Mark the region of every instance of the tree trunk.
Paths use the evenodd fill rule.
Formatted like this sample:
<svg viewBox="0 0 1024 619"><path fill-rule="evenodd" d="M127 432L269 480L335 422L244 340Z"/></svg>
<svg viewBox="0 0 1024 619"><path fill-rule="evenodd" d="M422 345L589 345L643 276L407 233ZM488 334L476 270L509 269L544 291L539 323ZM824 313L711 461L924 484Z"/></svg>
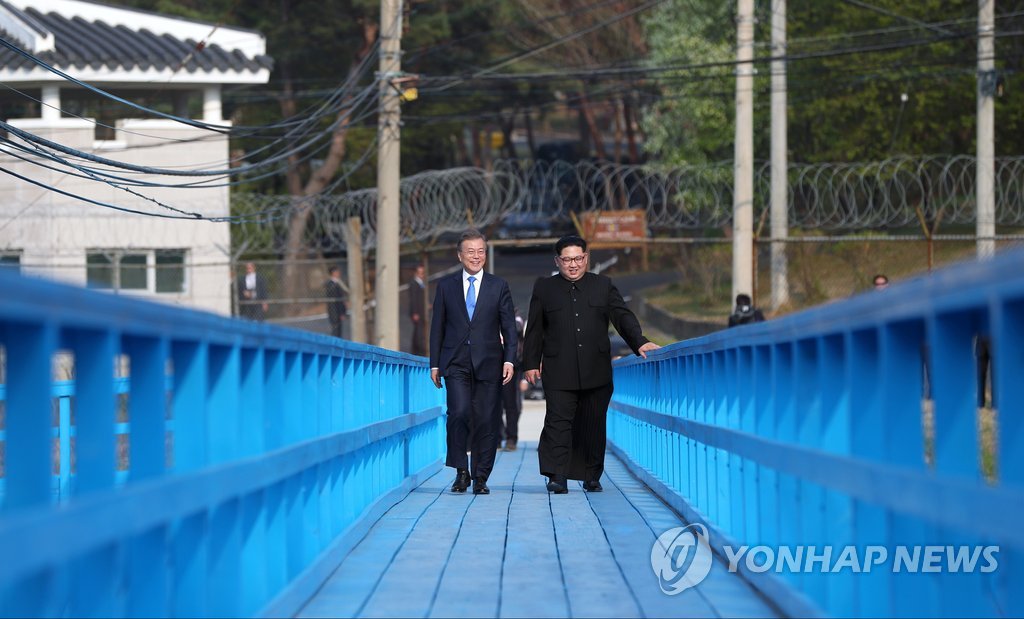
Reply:
<svg viewBox="0 0 1024 619"><path fill-rule="evenodd" d="M584 119L597 156L599 160L606 161L608 157L600 131L596 124L595 117L584 87L579 91L579 101L580 109Z"/></svg>
<svg viewBox="0 0 1024 619"><path fill-rule="evenodd" d="M325 160L311 175L303 186L301 179L301 172L296 164L298 156L293 156L287 175L288 188L292 196L292 208L289 218L282 277L283 291L286 300L299 298L304 280L300 275L299 263L306 250L305 233L318 196L333 178L343 161L346 151L346 140L349 124L347 104L338 114L338 123L333 132L329 149ZM362 47L353 59L348 72L349 80L354 77L360 65L369 53L378 34L378 24L365 19L362 23L364 39ZM285 98L282 102L282 111L290 110L294 116L295 104L288 82ZM286 315L298 315L300 305L294 304L286 306ZM350 288L358 283L348 282Z"/></svg>
<svg viewBox="0 0 1024 619"><path fill-rule="evenodd" d="M513 133L515 125L515 120L517 115L517 111L513 111L508 117L502 116L501 128L504 138L504 144L505 156L512 161L516 160L517 156L513 139Z"/></svg>
<svg viewBox="0 0 1024 619"><path fill-rule="evenodd" d="M523 111L529 151L529 159L532 160L536 157L536 147L533 129L532 117L528 108Z"/></svg>
<svg viewBox="0 0 1024 619"><path fill-rule="evenodd" d="M635 109L632 103L633 94L629 93L623 99L623 111L630 161L633 164L639 163L640 157L637 142L637 136L634 128L635 118Z"/></svg>
<svg viewBox="0 0 1024 619"><path fill-rule="evenodd" d="M483 167L480 139L481 139L479 126L475 122L470 124L469 130L471 138L470 143L472 162L472 166L479 168Z"/></svg>
<svg viewBox="0 0 1024 619"><path fill-rule="evenodd" d="M617 164L621 163L622 153L623 129L623 106L621 97L614 101L613 107L614 131L614 141L613 162Z"/></svg>

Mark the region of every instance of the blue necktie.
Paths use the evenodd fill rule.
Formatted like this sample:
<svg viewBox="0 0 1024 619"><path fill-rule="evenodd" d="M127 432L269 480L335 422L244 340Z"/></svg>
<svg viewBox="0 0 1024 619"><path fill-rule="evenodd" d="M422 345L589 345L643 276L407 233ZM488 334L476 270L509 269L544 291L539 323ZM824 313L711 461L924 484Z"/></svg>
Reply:
<svg viewBox="0 0 1024 619"><path fill-rule="evenodd" d="M474 283L476 278L473 276L468 277L469 285L466 297L466 307L469 318L472 320L476 304L476 297Z"/></svg>

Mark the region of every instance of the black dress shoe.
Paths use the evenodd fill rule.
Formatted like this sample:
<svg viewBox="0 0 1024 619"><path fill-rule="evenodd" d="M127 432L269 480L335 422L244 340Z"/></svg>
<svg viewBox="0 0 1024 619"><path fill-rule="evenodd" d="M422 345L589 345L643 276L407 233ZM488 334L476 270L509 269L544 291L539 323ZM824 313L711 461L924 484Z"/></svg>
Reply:
<svg viewBox="0 0 1024 619"><path fill-rule="evenodd" d="M588 492L602 492L603 488L598 480L590 480L583 483L583 489Z"/></svg>
<svg viewBox="0 0 1024 619"><path fill-rule="evenodd" d="M477 478L473 483L473 493L478 495L481 494L490 494L490 491L487 485L485 480L482 478Z"/></svg>
<svg viewBox="0 0 1024 619"><path fill-rule="evenodd" d="M451 491L455 493L465 493L470 484L471 480L468 469L459 469L457 472L457 476L452 486Z"/></svg>
<svg viewBox="0 0 1024 619"><path fill-rule="evenodd" d="M547 489L550 493L559 494L564 494L568 493L568 490L566 478L558 476L550 476L547 485Z"/></svg>
<svg viewBox="0 0 1024 619"><path fill-rule="evenodd" d="M507 452L512 452L516 451L517 447L517 439L508 439L503 450Z"/></svg>

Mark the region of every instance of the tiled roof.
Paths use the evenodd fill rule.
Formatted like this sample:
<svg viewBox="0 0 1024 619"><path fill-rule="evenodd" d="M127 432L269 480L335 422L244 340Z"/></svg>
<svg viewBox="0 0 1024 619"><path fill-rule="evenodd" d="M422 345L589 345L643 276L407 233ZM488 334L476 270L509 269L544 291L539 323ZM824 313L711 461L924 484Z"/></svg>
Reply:
<svg viewBox="0 0 1024 619"><path fill-rule="evenodd" d="M157 34L144 27L135 29L122 25L111 26L103 21L90 21L80 16L66 17L54 12L42 13L33 8L20 9L0 0L0 9L6 10L16 20L39 35L53 34L52 49L28 50L45 62L66 71L87 69L100 70L170 70L182 73L258 72L272 68L272 59L265 55L247 55L239 49L226 49L213 42L197 50L197 41L191 38L178 38L169 33ZM0 68L6 71L31 70L36 67L32 61L6 48L0 48ZM0 36L22 48L27 46L6 29L0 29Z"/></svg>

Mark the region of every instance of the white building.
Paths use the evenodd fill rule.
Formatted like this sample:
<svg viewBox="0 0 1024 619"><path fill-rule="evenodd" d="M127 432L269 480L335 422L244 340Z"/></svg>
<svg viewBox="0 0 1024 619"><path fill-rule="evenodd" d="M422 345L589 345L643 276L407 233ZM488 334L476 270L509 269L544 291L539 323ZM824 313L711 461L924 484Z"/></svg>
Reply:
<svg viewBox="0 0 1024 619"><path fill-rule="evenodd" d="M162 111L226 126L221 107L222 86L267 83L271 62L265 54L265 38L255 32L78 0L0 0L0 36L29 53L30 57L0 46L0 82L8 87L0 93L0 117L13 127L93 155L147 167L224 169L230 165L226 135L150 116L71 83L33 61L33 57L87 84ZM46 160L17 151L12 144L26 144L9 132L0 146L0 203L0 261L23 272L228 314L231 306L229 224L197 220L176 220L123 213L83 201L79 197L152 213L171 213L160 205L98 181L66 174L62 165L51 171L36 164ZM223 179L206 188L133 188L160 202L188 212L214 217L229 213L229 191ZM120 174L154 182L175 183L203 181L194 177L153 176L117 170Z"/></svg>

